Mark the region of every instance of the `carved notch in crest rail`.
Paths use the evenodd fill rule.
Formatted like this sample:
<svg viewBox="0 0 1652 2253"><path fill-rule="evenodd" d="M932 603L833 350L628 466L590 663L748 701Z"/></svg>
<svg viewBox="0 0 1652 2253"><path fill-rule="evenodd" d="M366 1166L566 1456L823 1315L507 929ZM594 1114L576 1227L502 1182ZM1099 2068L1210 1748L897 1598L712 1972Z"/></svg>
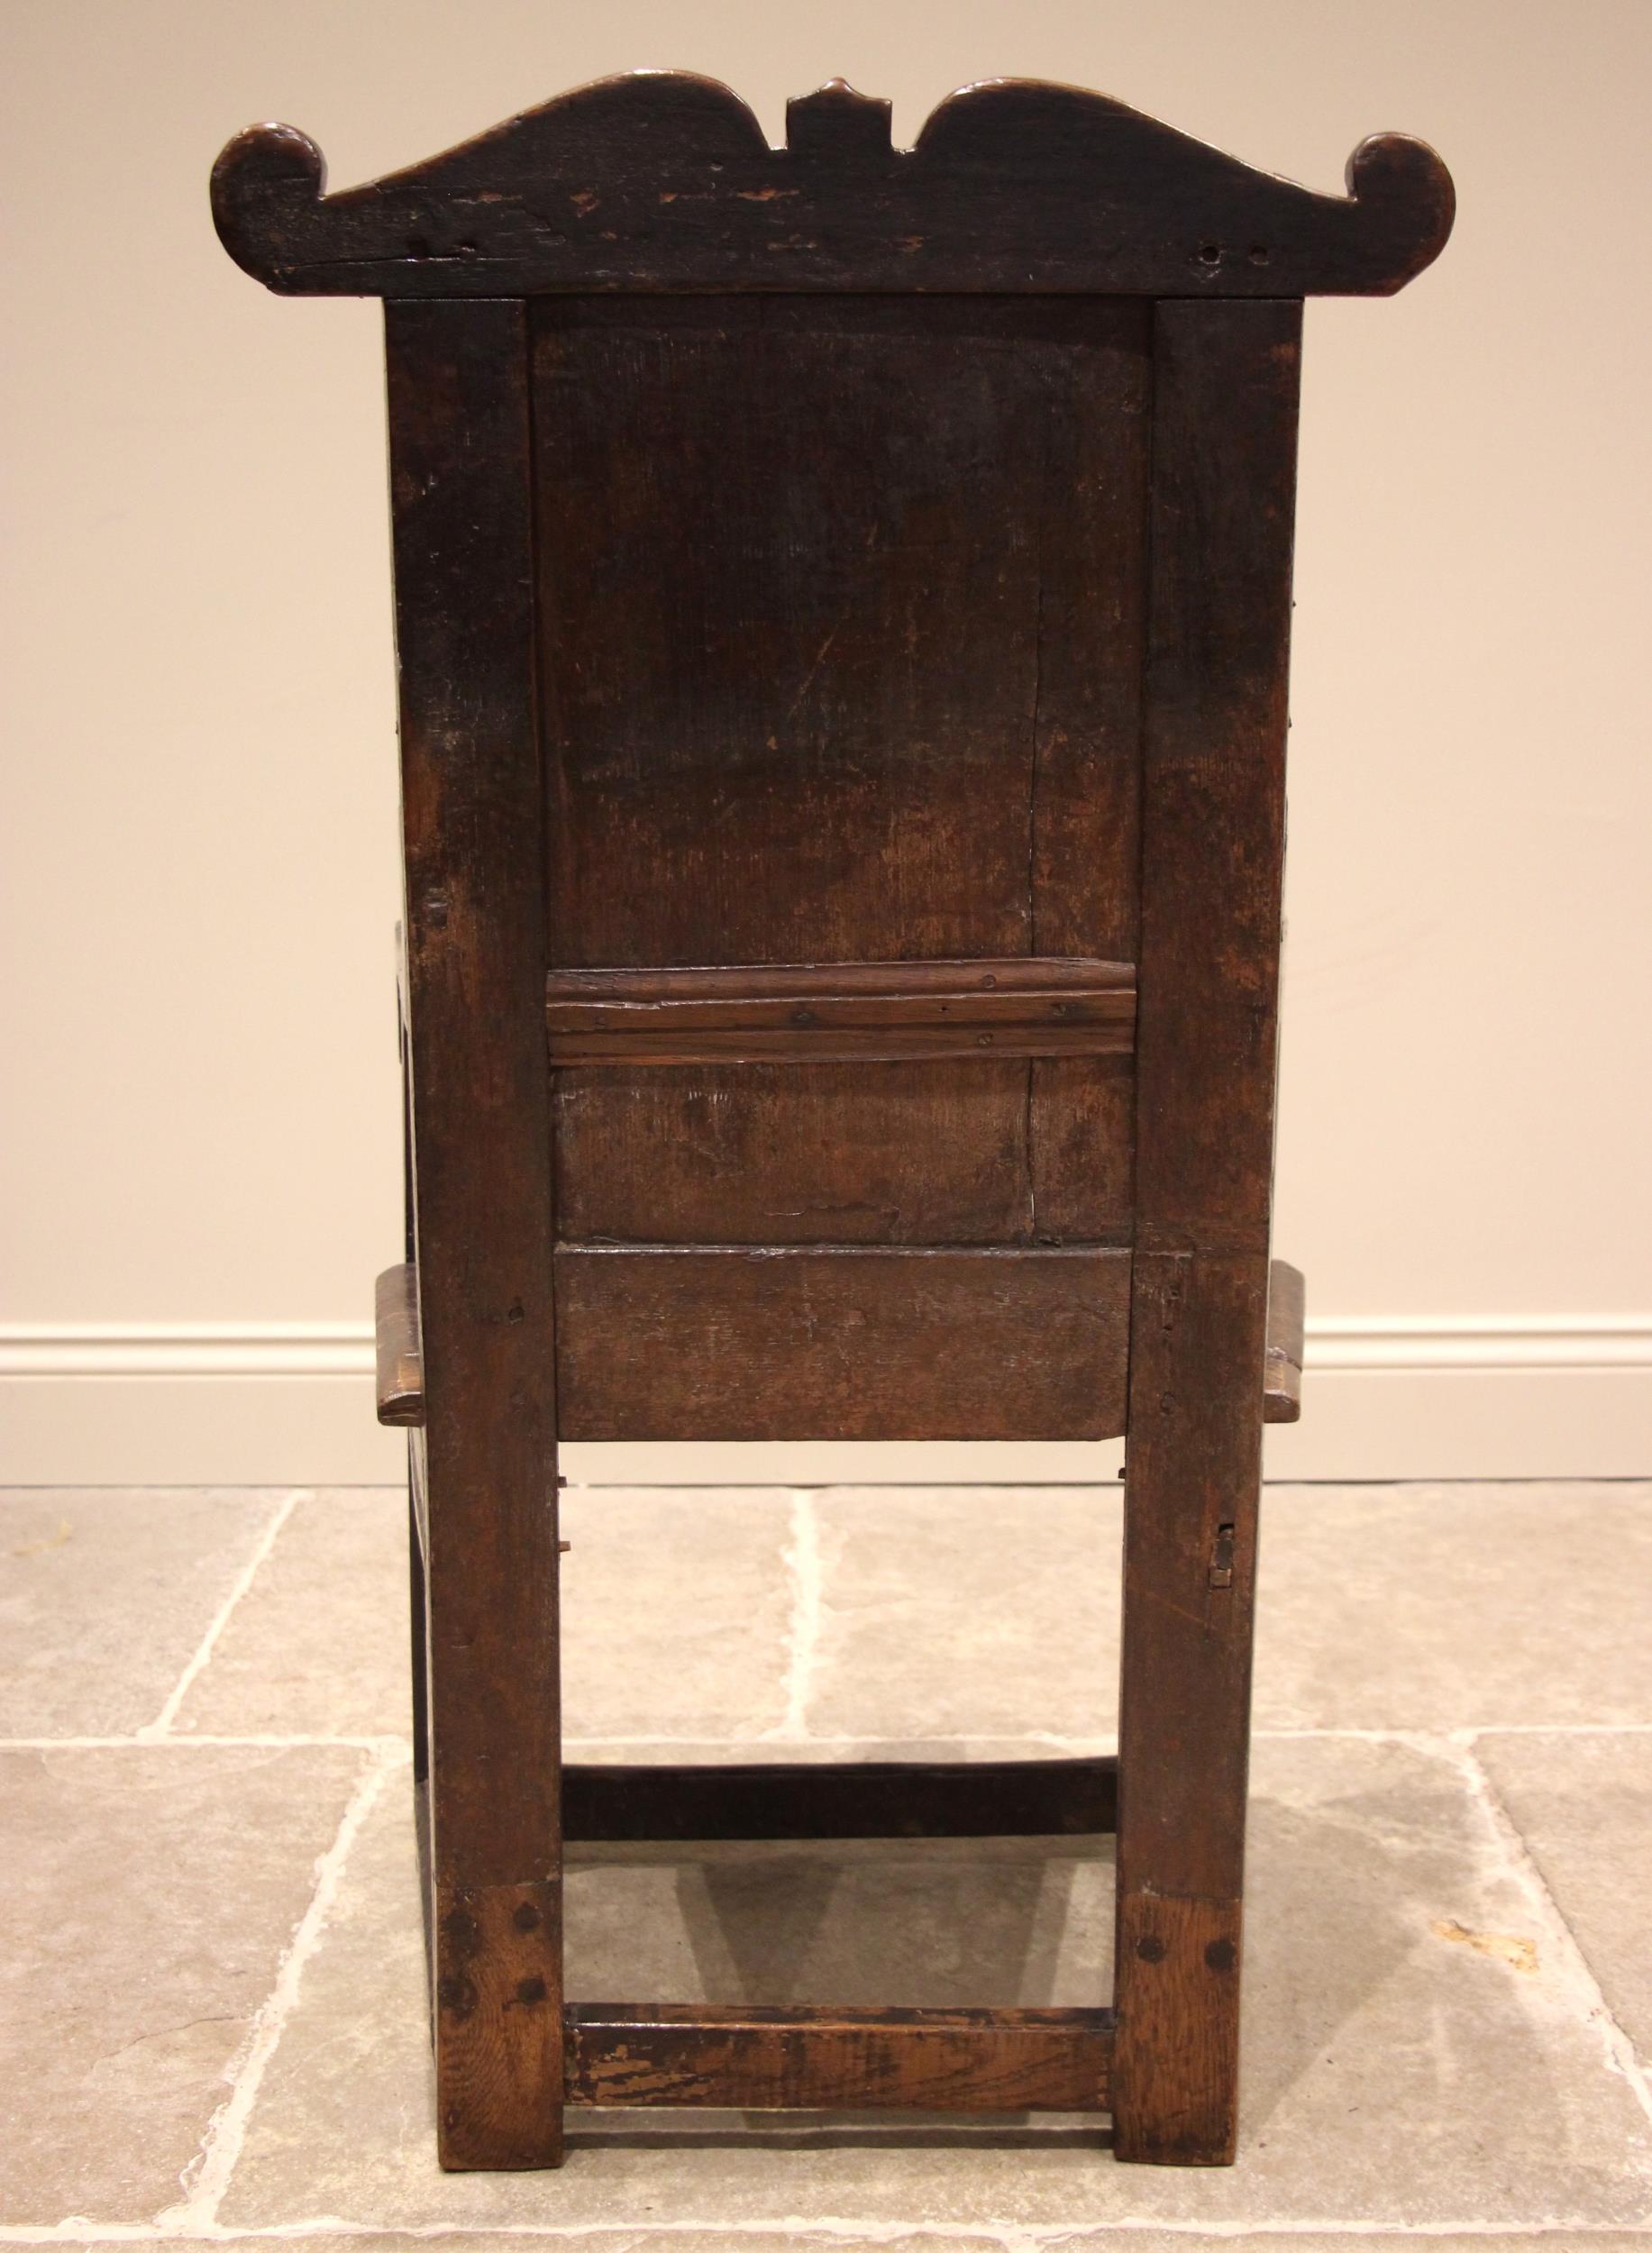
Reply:
<svg viewBox="0 0 1652 2253"><path fill-rule="evenodd" d="M1018 1057L1128 1053L1135 1044L1135 966L1083 958L1018 957L947 962L691 968L557 970L547 979L547 1026L552 1065L662 1065L740 1062L885 1062L975 1056Z"/></svg>
<svg viewBox="0 0 1652 2253"><path fill-rule="evenodd" d="M792 156L815 157L843 162L858 157L888 159L892 155L891 105L889 101L863 95L838 77L806 96L794 97L787 103L787 152Z"/></svg>

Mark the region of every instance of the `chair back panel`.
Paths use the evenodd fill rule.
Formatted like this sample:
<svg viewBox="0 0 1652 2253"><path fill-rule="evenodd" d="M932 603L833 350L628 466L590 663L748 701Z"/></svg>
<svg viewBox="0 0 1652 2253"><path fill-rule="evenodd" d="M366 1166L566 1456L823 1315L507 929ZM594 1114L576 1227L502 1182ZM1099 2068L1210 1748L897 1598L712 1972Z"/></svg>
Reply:
<svg viewBox="0 0 1652 2253"><path fill-rule="evenodd" d="M1148 310L1139 300L747 299L542 300L534 306L534 397L550 823L552 962L568 965L819 962L1075 953L1127 959L1134 943Z"/></svg>
<svg viewBox="0 0 1652 2253"><path fill-rule="evenodd" d="M1140 299L715 297L541 299L534 306L534 397L548 822L547 914L552 965L576 967L922 962L1046 954L1131 961L1136 941L1150 308ZM566 1243L1001 1245L1118 1240L1129 1225L1129 1058L997 1059L989 1052L958 1060L561 1069L555 1081L558 1233Z"/></svg>

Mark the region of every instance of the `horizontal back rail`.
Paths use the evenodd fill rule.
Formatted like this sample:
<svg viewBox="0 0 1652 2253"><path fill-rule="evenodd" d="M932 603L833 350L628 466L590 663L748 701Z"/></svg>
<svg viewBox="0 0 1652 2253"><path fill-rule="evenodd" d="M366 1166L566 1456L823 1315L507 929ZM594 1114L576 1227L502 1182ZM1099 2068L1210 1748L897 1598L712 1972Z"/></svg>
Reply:
<svg viewBox="0 0 1652 2253"><path fill-rule="evenodd" d="M420 1428L424 1418L423 1365L417 1340L417 1293L415 1270L409 1264L388 1270L378 1281L378 1411L380 1423ZM1304 1289L1301 1272L1280 1260L1271 1264L1266 1349L1264 1375L1264 1417L1267 1422L1296 1421L1301 1413ZM415 1499L421 1502L422 1453L415 1449ZM744 1256L775 1258L777 1247L766 1247ZM622 1835L639 1837L662 1835L638 1829ZM819 1256L842 1259L844 1246ZM576 1255L577 1247L563 1247L563 1258ZM581 1834L591 1838L610 1835L596 1829ZM727 1251L711 1256L740 1257ZM681 1830L669 1835L698 1835ZM663 1247L653 1247L656 1258Z"/></svg>
<svg viewBox="0 0 1652 2253"><path fill-rule="evenodd" d="M615 1843L668 1840L1103 1836L1115 1829L1117 1797L1117 1761L1103 1757L1071 1760L809 1763L568 1765L563 1772L565 1837L587 1842Z"/></svg>
<svg viewBox="0 0 1652 2253"><path fill-rule="evenodd" d="M560 1246L556 1254L559 1435L565 1440L1112 1437L1124 1430L1130 1262L1128 1252L1096 1247L1006 1251L853 1247L701 1248Z"/></svg>
<svg viewBox="0 0 1652 2253"><path fill-rule="evenodd" d="M1134 1040L1135 982L1132 965L1075 958L1009 958L963 962L552 971L546 981L549 1051L552 1065L698 1063L717 1061L895 1061L952 1056L1129 1053Z"/></svg>

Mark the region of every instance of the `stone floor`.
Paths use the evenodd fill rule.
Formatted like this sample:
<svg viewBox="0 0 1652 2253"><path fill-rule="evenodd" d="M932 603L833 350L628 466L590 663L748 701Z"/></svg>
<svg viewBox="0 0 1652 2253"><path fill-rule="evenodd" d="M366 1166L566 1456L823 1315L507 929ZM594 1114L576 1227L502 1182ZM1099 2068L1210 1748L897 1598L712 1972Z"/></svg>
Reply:
<svg viewBox="0 0 1652 2253"><path fill-rule="evenodd" d="M79 2244L272 2235L370 2252L417 2236L578 2238L607 2253L661 2239L686 2252L945 2239L972 2253L1115 2239L1136 2252L1282 2245L1301 2253L1414 2234L1441 2248L1652 2246L1652 1668L1647 1665L1652 1485L1273 1489L1269 1492L1257 1678L1244 2121L1239 2165L1217 2175L1117 2166L1093 2124L584 2113L561 2175L443 2177L434 2164L408 1789L402 1499L390 1491L46 1491L0 1495L0 2237ZM566 1574L568 1728L588 1757L708 1756L737 1746L790 1758L936 1747L959 1758L1106 1745L1117 1652L1117 1492L1004 1489L572 1492ZM1069 1841L584 1851L569 1878L573 1993L729 2000L1094 2002L1109 1993L1110 1862Z"/></svg>

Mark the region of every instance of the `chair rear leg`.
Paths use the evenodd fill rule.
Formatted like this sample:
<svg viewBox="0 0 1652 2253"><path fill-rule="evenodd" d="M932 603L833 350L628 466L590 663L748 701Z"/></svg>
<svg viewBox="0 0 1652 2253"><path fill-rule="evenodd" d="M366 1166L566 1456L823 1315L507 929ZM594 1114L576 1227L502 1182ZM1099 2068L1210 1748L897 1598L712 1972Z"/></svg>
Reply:
<svg viewBox="0 0 1652 2253"><path fill-rule="evenodd" d="M1230 2165L1235 2156L1238 2084L1239 1963L1261 1426L1264 1261L1178 1254L1138 1255L1126 1502L1116 1975L1117 2039L1112 2097L1116 2155L1122 2159L1180 2165Z"/></svg>
<svg viewBox="0 0 1652 2253"><path fill-rule="evenodd" d="M429 1491L431 1835L433 1950L439 2157L448 2169L553 2167L562 2161L563 2065L561 1781L558 1658L557 1488L553 1468L546 1492L523 1495L521 1509L489 1509L470 1537L456 1518L444 1545L440 1482Z"/></svg>

